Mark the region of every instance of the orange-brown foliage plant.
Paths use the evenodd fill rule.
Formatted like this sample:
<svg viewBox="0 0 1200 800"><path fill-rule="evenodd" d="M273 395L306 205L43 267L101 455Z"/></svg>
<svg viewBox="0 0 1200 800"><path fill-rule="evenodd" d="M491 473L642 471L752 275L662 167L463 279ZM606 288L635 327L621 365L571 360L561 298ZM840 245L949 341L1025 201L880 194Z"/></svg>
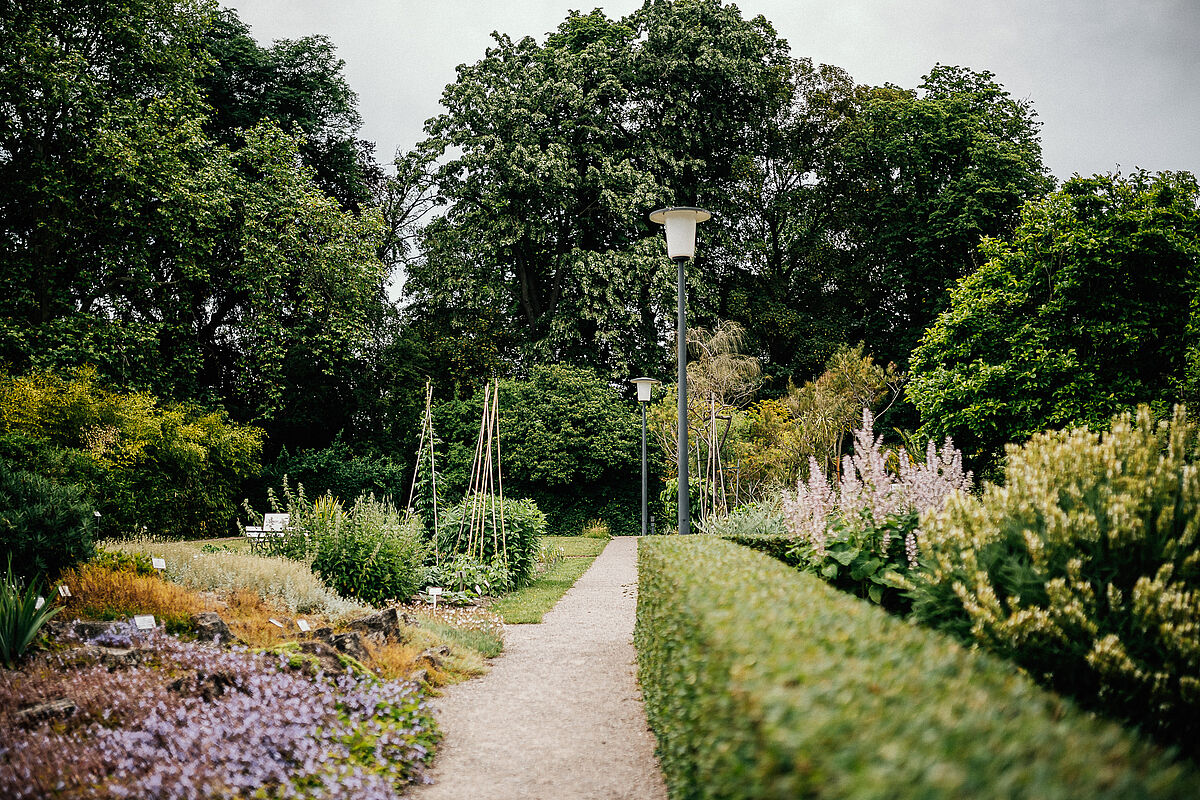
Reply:
<svg viewBox="0 0 1200 800"><path fill-rule="evenodd" d="M160 623L165 622L169 628L186 628L191 615L208 609L207 604L196 594L156 576L141 576L125 571L116 571L93 564L85 564L63 573L59 581L69 587L71 595L66 605L65 618L79 617L89 619L108 620L152 613Z"/></svg>

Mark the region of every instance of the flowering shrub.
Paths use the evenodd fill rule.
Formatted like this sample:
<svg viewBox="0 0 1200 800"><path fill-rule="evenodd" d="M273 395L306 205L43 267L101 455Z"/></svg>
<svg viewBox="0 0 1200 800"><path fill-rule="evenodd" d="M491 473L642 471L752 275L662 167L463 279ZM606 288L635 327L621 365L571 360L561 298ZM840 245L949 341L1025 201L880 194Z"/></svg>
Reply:
<svg viewBox="0 0 1200 800"><path fill-rule="evenodd" d="M100 664L66 672L52 662L28 678L18 673L0 673L0 796L16 799L84 796L150 798L215 797L316 797L397 798L401 787L420 778L439 734L415 684L379 681L368 676L318 677L316 681L282 668L283 659L184 643L157 631L142 635L142 665L112 672ZM15 723L13 712L21 705L64 694L71 697L78 707L72 716L27 727Z"/></svg>
<svg viewBox="0 0 1200 800"><path fill-rule="evenodd" d="M979 499L959 495L926 519L927 536L920 544L923 569L912 574L915 618L1013 659L1037 679L1091 706L1125 718L1181 746L1193 757L1200 755L1200 549L1196 546L1200 520L1200 432L1178 408L1172 422L1155 423L1146 407L1114 418L1110 432L1096 433L1085 428L1041 434L1022 447L1009 447L1005 486L988 485Z"/></svg>
<svg viewBox="0 0 1200 800"><path fill-rule="evenodd" d="M899 578L917 565L918 520L921 512L939 509L953 492L969 490L972 474L963 471L962 458L948 437L940 450L929 441L924 461L917 461L901 449L890 460L882 445L882 437L874 437L872 413L864 409L862 427L854 433L854 453L844 457L840 482L832 485L812 459L808 481L798 481L795 494L784 493L782 514L788 531L796 540L788 560L843 589L894 608L902 603L897 590L904 585Z"/></svg>

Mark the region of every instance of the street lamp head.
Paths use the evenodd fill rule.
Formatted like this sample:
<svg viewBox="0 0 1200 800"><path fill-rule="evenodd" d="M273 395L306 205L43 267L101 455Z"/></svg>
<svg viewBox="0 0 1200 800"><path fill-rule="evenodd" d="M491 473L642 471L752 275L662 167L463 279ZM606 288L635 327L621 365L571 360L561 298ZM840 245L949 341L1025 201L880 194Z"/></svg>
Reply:
<svg viewBox="0 0 1200 800"><path fill-rule="evenodd" d="M674 259L694 257L696 225L711 218L711 213L703 209L692 207L669 207L653 211L649 217L652 222L664 225L669 257Z"/></svg>
<svg viewBox="0 0 1200 800"><path fill-rule="evenodd" d="M651 398L652 387L662 382L645 376L640 378L630 379L629 382L637 385L638 402L648 402Z"/></svg>

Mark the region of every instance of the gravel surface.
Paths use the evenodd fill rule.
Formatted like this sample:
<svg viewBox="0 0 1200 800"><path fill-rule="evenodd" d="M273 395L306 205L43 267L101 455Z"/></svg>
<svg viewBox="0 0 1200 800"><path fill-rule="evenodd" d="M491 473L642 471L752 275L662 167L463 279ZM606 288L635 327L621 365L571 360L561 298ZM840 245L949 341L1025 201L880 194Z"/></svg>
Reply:
<svg viewBox="0 0 1200 800"><path fill-rule="evenodd" d="M667 797L636 679L635 653L632 641L636 600L636 537L616 537L540 624L506 626L504 654L493 662L491 671L481 678L448 688L433 704L445 736L431 773L436 784L412 789L412 800L473 800L585 800L663 800Z"/></svg>

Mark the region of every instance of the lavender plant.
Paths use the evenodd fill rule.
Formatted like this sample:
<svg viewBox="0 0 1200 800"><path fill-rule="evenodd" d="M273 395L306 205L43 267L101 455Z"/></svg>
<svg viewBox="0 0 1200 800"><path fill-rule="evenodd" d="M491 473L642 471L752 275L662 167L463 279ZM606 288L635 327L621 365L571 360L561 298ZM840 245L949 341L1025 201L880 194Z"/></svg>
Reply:
<svg viewBox="0 0 1200 800"><path fill-rule="evenodd" d="M940 449L929 441L923 462L914 458L903 448L889 452L873 431L874 417L868 409L864 409L862 426L855 432L853 454L844 456L840 479L835 485L825 476L815 459L811 460L808 481L798 479L796 493L783 493L783 522L795 541L787 560L843 589L895 610L905 605L898 591L906 586L901 577L917 566L920 515L926 511L940 509L955 491L969 491L972 473L963 470L962 457L948 437Z"/></svg>
<svg viewBox="0 0 1200 800"><path fill-rule="evenodd" d="M384 682L364 675L319 676L315 681L283 667L286 659L181 642L156 630L141 637L139 666L110 672L100 664L59 673L57 690L74 698L78 708L73 716L28 727L17 724L12 713L0 712L0 796L15 798L67 797L162 798L223 797L326 797L397 798L403 785L422 779L438 734L418 687L414 683ZM0 675L0 709L17 708L31 683L13 672Z"/></svg>

